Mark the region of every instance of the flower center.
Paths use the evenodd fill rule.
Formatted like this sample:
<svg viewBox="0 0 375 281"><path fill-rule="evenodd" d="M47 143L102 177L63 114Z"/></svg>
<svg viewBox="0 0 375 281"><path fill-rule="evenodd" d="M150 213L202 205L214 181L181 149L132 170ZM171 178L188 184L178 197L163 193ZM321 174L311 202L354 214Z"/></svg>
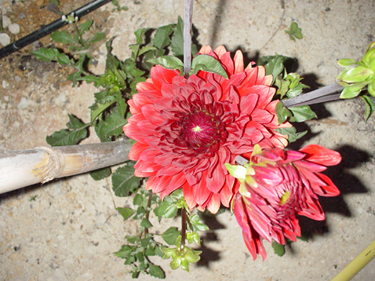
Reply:
<svg viewBox="0 0 375 281"><path fill-rule="evenodd" d="M186 115L180 120L181 130L180 135L180 139L184 141L189 147L195 150L199 154L207 152L213 152L217 150L221 142L226 135L224 128L219 118L216 117L212 114L205 110L201 110Z"/></svg>

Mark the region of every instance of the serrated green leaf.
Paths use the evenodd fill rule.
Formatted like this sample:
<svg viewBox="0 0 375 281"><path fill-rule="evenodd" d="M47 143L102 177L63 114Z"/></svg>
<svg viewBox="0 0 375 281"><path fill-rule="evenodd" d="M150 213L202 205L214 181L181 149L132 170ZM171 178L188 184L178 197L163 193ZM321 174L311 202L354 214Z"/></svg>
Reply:
<svg viewBox="0 0 375 281"><path fill-rule="evenodd" d="M91 109L91 121L93 124L93 122L99 115L100 114L109 107L116 102L116 98L113 96L108 96L106 97L98 103L97 103L90 107Z"/></svg>
<svg viewBox="0 0 375 281"><path fill-rule="evenodd" d="M171 69L175 70L176 69L180 69L180 71L183 67L183 62L179 59L177 57L171 56L164 56L160 57L148 60L148 62L152 63L156 65L160 65L167 69Z"/></svg>
<svg viewBox="0 0 375 281"><path fill-rule="evenodd" d="M160 266L152 265L154 264L149 264L149 274L154 277L156 278L163 279L165 278L165 274L161 267Z"/></svg>
<svg viewBox="0 0 375 281"><path fill-rule="evenodd" d="M88 43L93 43L103 40L105 37L106 39L106 34L103 32L97 32L93 34L95 35L91 38L91 39L86 42Z"/></svg>
<svg viewBox="0 0 375 281"><path fill-rule="evenodd" d="M180 232L177 227L171 227L167 229L161 236L165 242L169 245L175 245L177 237L180 235Z"/></svg>
<svg viewBox="0 0 375 281"><path fill-rule="evenodd" d="M209 230L208 226L202 222L200 218L197 214L193 214L190 218L190 221L193 227L193 231L204 231Z"/></svg>
<svg viewBox="0 0 375 281"><path fill-rule="evenodd" d="M192 66L191 64L192 72L192 73L196 73L200 70L202 70L208 72L215 73L220 75L227 79L228 79L228 76L226 72L220 62L213 57L208 55L199 55L192 60Z"/></svg>
<svg viewBox="0 0 375 281"><path fill-rule="evenodd" d="M276 112L278 119L278 123L281 124L285 122L286 120L292 116L292 114L289 109L285 107L281 101L276 105Z"/></svg>
<svg viewBox="0 0 375 281"><path fill-rule="evenodd" d="M137 177L134 176L135 169L134 168L135 162L131 161L129 162L128 162L126 166L119 168L114 172L112 176L112 180L113 190L116 196L123 197L124 197L128 196L138 188L140 184L141 178Z"/></svg>
<svg viewBox="0 0 375 281"><path fill-rule="evenodd" d="M152 225L147 218L146 218L142 219L142 220L140 224L141 227L148 228L152 227Z"/></svg>
<svg viewBox="0 0 375 281"><path fill-rule="evenodd" d="M54 41L65 44L74 44L79 43L71 34L67 33L68 32L64 30L62 31L55 31L55 32L51 34L51 37Z"/></svg>
<svg viewBox="0 0 375 281"><path fill-rule="evenodd" d="M129 257L132 253L132 252L136 250L137 247L135 246L123 245L119 251L114 253L114 255L118 257L123 259Z"/></svg>
<svg viewBox="0 0 375 281"><path fill-rule="evenodd" d="M135 212L136 211L130 208L123 208L119 207L115 209L121 214L121 215L124 219L124 221L131 217Z"/></svg>
<svg viewBox="0 0 375 281"><path fill-rule="evenodd" d="M87 125L83 125L82 127L75 129L70 130L66 129L63 129L59 131L55 132L50 136L46 136L46 142L52 146L61 146L74 145L76 144L87 137Z"/></svg>
<svg viewBox="0 0 375 281"><path fill-rule="evenodd" d="M92 26L93 22L92 20L88 20L83 23L79 25L79 31L81 35L85 32L88 31L91 26Z"/></svg>
<svg viewBox="0 0 375 281"><path fill-rule="evenodd" d="M164 48L170 44L171 42L170 35L173 31L173 29L174 25L172 24L170 25L163 26L159 28L158 28L156 32L153 40L153 44L158 50L157 54L156 52L156 57L158 57L164 54Z"/></svg>
<svg viewBox="0 0 375 281"><path fill-rule="evenodd" d="M145 248L148 247L149 244L151 240L151 238L145 238L141 239L141 247Z"/></svg>
<svg viewBox="0 0 375 281"><path fill-rule="evenodd" d="M111 174L111 168L109 167L104 168L100 169L90 172L90 176L96 181L101 180L110 176Z"/></svg>
<svg viewBox="0 0 375 281"><path fill-rule="evenodd" d="M265 66L266 75L268 75L272 74L273 78L273 82L275 81L278 76L278 75L282 73L284 69L284 62L288 60L289 59L288 57L276 55L277 56L274 56L269 60Z"/></svg>
<svg viewBox="0 0 375 281"><path fill-rule="evenodd" d="M82 77L82 73L81 71L77 71L77 72L72 73L67 76L67 79L71 81L72 81L74 87L81 79L80 78Z"/></svg>
<svg viewBox="0 0 375 281"><path fill-rule="evenodd" d="M68 56L63 53L58 53L57 56L57 61L61 64L63 65L68 64L68 65L72 63Z"/></svg>
<svg viewBox="0 0 375 281"><path fill-rule="evenodd" d="M184 51L183 42L183 21L181 17L179 15L177 24L175 27L173 35L171 41L171 49L174 55L175 56L179 57L183 56Z"/></svg>
<svg viewBox="0 0 375 281"><path fill-rule="evenodd" d="M69 120L69 122L65 125L70 129L78 129L82 128L85 124L82 122L76 117L74 115L68 114Z"/></svg>
<svg viewBox="0 0 375 281"><path fill-rule="evenodd" d="M306 105L305 106L289 107L288 109L292 112L293 116L288 120L291 122L303 122L307 120L310 120L314 118L317 118L316 113L311 110L310 106Z"/></svg>
<svg viewBox="0 0 375 281"><path fill-rule="evenodd" d="M365 115L365 121L366 121L370 118L374 111L374 104L369 96L363 95L364 96L360 96L361 100L365 103L366 110Z"/></svg>
<svg viewBox="0 0 375 281"><path fill-rule="evenodd" d="M284 245L278 244L277 242L273 241L272 246L274 250L275 254L277 254L279 256L283 256L285 253L285 249Z"/></svg>
<svg viewBox="0 0 375 281"><path fill-rule="evenodd" d="M112 137L116 137L122 134L123 132L123 128L127 121L125 118L121 117L118 111L112 111L105 119L99 122L98 123L95 127L95 131L98 137L100 138L101 142L104 142L111 141Z"/></svg>
<svg viewBox="0 0 375 281"><path fill-rule="evenodd" d="M298 132L297 134L295 127L291 127L289 128L273 129L276 131L284 135L287 135L288 137L288 142L291 143L302 137L308 132L307 130L303 132Z"/></svg>
<svg viewBox="0 0 375 281"><path fill-rule="evenodd" d="M41 60L46 62L50 62L53 60L57 60L58 50L56 49L48 49L44 47L43 47L39 49L31 52L31 54L35 55L38 60Z"/></svg>

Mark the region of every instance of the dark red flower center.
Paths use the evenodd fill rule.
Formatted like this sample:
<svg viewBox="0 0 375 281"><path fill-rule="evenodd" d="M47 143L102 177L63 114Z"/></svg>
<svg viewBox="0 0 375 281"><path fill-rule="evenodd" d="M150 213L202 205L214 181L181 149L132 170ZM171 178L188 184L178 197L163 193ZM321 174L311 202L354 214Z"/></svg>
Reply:
<svg viewBox="0 0 375 281"><path fill-rule="evenodd" d="M180 139L184 141L187 145L198 153L212 152L216 151L219 147L221 141L225 140L226 133L223 125L220 119L213 114L205 110L199 110L192 113L186 115L180 119Z"/></svg>

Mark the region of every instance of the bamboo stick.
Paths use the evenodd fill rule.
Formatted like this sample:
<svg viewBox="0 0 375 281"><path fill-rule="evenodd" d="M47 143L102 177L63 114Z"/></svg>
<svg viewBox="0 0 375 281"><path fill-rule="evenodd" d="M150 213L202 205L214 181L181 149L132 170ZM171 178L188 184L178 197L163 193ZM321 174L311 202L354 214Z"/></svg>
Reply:
<svg viewBox="0 0 375 281"><path fill-rule="evenodd" d="M330 281L349 281L375 257L375 240L363 251L351 262L338 274Z"/></svg>
<svg viewBox="0 0 375 281"><path fill-rule="evenodd" d="M131 146L128 140L123 141L92 144L54 147L38 147L33 149L10 151L0 152L0 194L34 184L47 182L55 178L65 177L84 173L106 167L122 163L128 160L128 156Z"/></svg>

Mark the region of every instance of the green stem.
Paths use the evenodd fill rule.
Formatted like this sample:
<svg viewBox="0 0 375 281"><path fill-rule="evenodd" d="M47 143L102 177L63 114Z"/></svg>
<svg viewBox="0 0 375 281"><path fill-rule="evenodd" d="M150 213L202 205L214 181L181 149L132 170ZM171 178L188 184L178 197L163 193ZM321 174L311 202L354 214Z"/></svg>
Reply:
<svg viewBox="0 0 375 281"><path fill-rule="evenodd" d="M80 45L81 45L83 48L85 44L83 39L79 31L79 30L78 26L76 22L74 22L73 25L78 36Z"/></svg>
<svg viewBox="0 0 375 281"><path fill-rule="evenodd" d="M146 219L148 220L149 218L151 205L152 199L153 194L151 190L149 192L149 196L147 205L146 214ZM149 233L148 228L145 228L144 235L145 233L145 236Z"/></svg>

